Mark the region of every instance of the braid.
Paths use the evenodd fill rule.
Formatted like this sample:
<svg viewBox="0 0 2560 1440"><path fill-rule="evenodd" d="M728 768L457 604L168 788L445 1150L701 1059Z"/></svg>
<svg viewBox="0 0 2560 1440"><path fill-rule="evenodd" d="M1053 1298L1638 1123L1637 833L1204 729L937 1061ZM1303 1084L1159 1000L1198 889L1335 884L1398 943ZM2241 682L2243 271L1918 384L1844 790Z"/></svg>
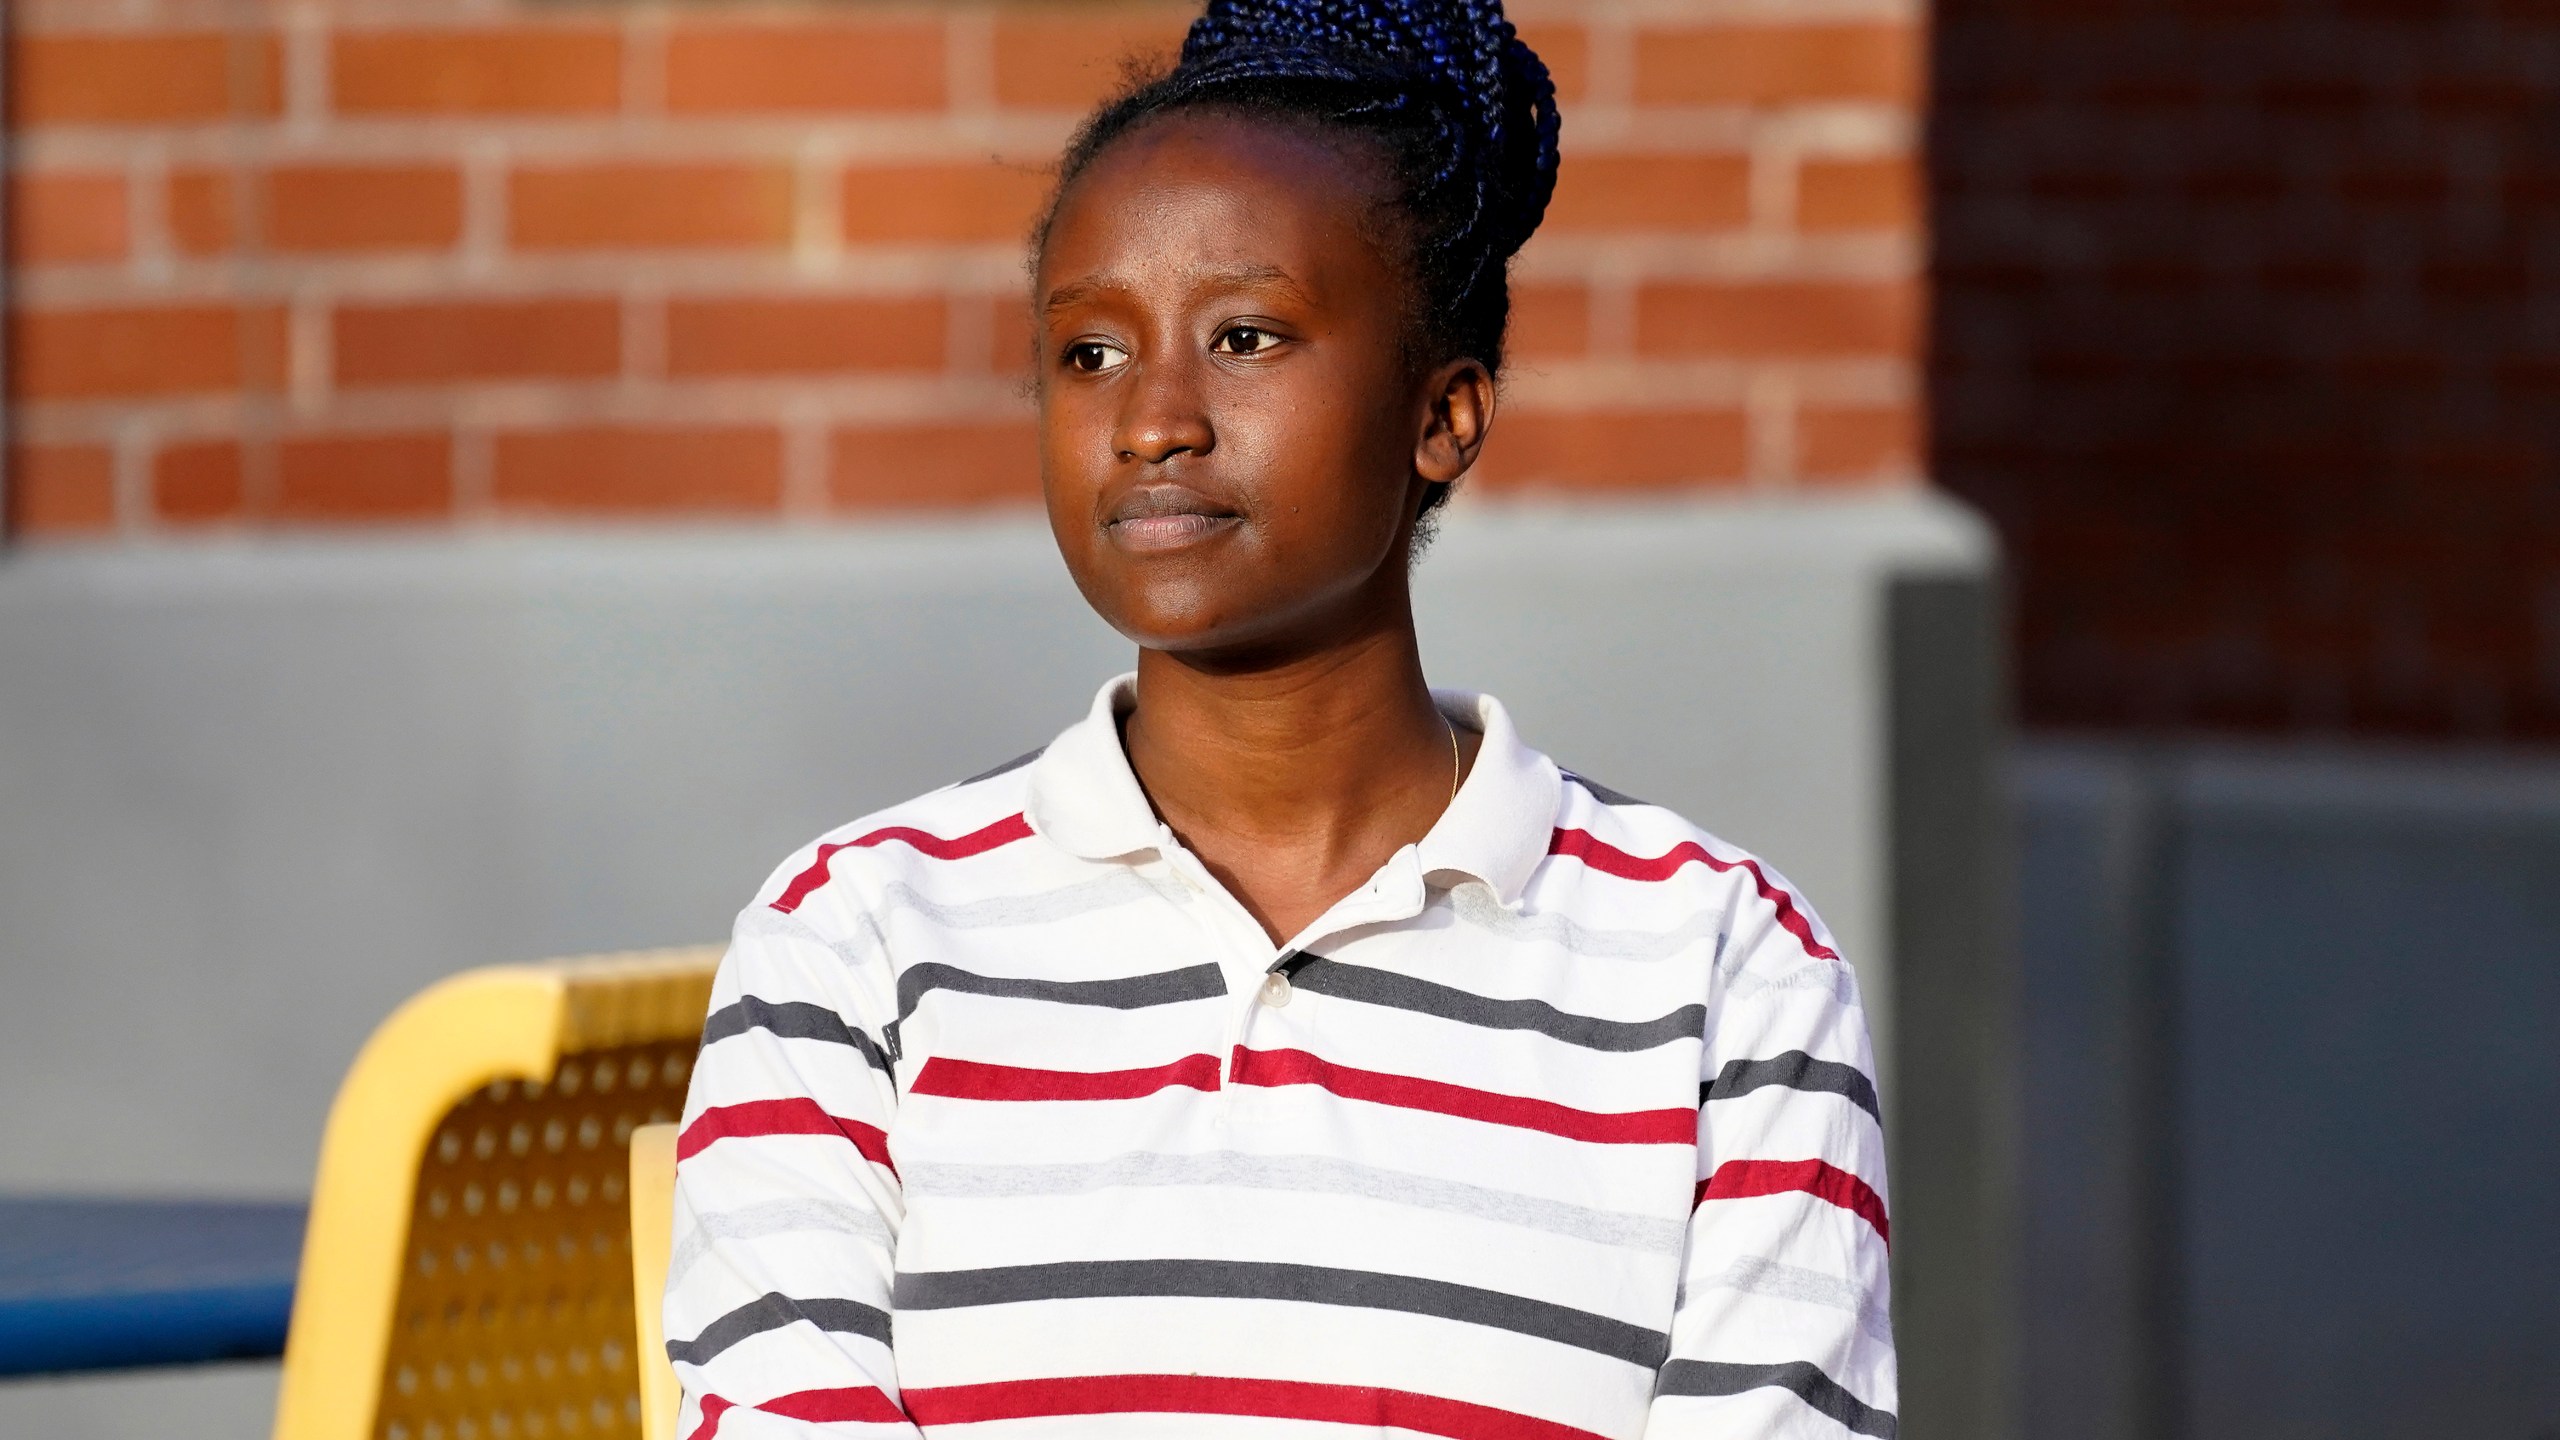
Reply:
<svg viewBox="0 0 2560 1440"><path fill-rule="evenodd" d="M1108 146L1144 122L1181 109L1214 108L1352 132L1382 145L1390 162L1410 248L1418 359L1427 364L1468 357L1498 373L1509 308L1507 264L1539 225L1555 188L1560 124L1553 83L1544 64L1518 37L1498 0L1211 0L1189 29L1174 69L1134 85L1089 118L1067 150L1059 172L1058 195ZM1034 240L1044 250L1057 202L1054 196Z"/></svg>

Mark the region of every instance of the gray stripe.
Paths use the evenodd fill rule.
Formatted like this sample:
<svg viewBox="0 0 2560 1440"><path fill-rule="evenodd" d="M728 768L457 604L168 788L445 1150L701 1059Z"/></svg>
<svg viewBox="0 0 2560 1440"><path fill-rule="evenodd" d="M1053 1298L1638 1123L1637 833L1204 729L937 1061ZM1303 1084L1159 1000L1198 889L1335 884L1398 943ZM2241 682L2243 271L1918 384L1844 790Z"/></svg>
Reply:
<svg viewBox="0 0 2560 1440"><path fill-rule="evenodd" d="M1614 1318L1479 1287L1401 1275L1283 1263L1177 1259L1070 1262L898 1275L893 1302L901 1310L926 1310L1062 1299L1169 1296L1271 1300L1403 1312L1500 1329L1607 1355L1651 1370L1667 1352L1667 1336Z"/></svg>
<svg viewBox="0 0 2560 1440"><path fill-rule="evenodd" d="M707 1252L713 1242L723 1240L754 1240L776 1235L821 1232L855 1235L887 1247L895 1243L885 1222L871 1208L838 1201L786 1199L701 1215L676 1243L670 1253L668 1283L672 1286Z"/></svg>
<svg viewBox="0 0 2560 1440"><path fill-rule="evenodd" d="M1801 1362L1759 1365L1676 1359L1663 1367L1656 1389L1656 1395L1725 1397L1763 1388L1780 1388L1792 1392L1813 1409L1861 1435L1893 1440L1898 1423L1893 1413L1868 1406L1811 1363Z"/></svg>
<svg viewBox="0 0 2560 1440"><path fill-rule="evenodd" d="M1227 993L1223 976L1214 962L1177 970L1109 979L1068 981L986 976L941 963L929 963L912 966L898 977L899 1022L911 1016L923 996L935 990L1125 1010L1220 997Z"/></svg>
<svg viewBox="0 0 2560 1440"><path fill-rule="evenodd" d="M877 914L867 907L856 913L860 928L842 938L826 936L795 916L756 905L739 915L740 932L779 935L827 948L848 965L859 966L877 959L886 949L880 919L906 910L942 928L963 929L1040 925L1148 899L1164 893L1159 887L1132 870L1121 867L1092 880L1029 895L993 897L976 901L944 904L899 881L886 885Z"/></svg>
<svg viewBox="0 0 2560 1440"><path fill-rule="evenodd" d="M1373 1167L1329 1156L1265 1155L1218 1151L1195 1154L1133 1152L1095 1163L1036 1165L960 1165L916 1163L902 1171L903 1188L909 1195L936 1194L961 1198L1007 1198L1083 1194L1114 1187L1224 1186L1298 1193L1336 1194L1464 1216L1610 1246L1677 1256L1685 1244L1685 1224L1680 1220L1594 1209L1465 1183Z"/></svg>
<svg viewBox="0 0 2560 1440"><path fill-rule="evenodd" d="M775 911L768 905L753 905L740 913L734 929L735 937L770 936L799 941L827 950L849 967L859 967L880 954L885 947L874 919L867 911L856 911L860 929L841 939L824 935L795 914Z"/></svg>
<svg viewBox="0 0 2560 1440"><path fill-rule="evenodd" d="M1705 1282L1706 1288L1717 1288L1816 1305L1855 1314L1861 1330L1881 1343L1891 1344L1891 1332L1886 1306L1877 1303L1873 1291L1842 1278L1754 1256L1738 1257L1723 1273Z"/></svg>
<svg viewBox="0 0 2560 1440"><path fill-rule="evenodd" d="M1536 1032L1575 1046L1606 1052L1636 1052L1702 1036L1705 1006L1694 1003L1652 1020L1618 1021L1570 1013L1537 999L1496 999L1395 972L1312 957L1291 970L1292 984L1313 993L1429 1015L1487 1029Z"/></svg>
<svg viewBox="0 0 2560 1440"><path fill-rule="evenodd" d="M667 1340L666 1350L671 1362L702 1365L723 1351L755 1336L805 1321L826 1332L859 1334L887 1345L890 1339L889 1317L883 1310L849 1299L822 1298L800 1299L776 1293L769 1293L714 1320L692 1341Z"/></svg>
<svg viewBox="0 0 2560 1440"><path fill-rule="evenodd" d="M1801 1091L1839 1094L1880 1121L1879 1103L1873 1082L1852 1064L1817 1060L1797 1049L1768 1059L1731 1061L1722 1068L1714 1081L1701 1089L1701 1104L1734 1098L1765 1087L1780 1086Z"/></svg>
<svg viewBox="0 0 2560 1440"><path fill-rule="evenodd" d="M1649 803L1610 789L1574 772L1566 771L1561 773L1564 779L1581 787L1604 804L1614 806L1643 806Z"/></svg>
<svg viewBox="0 0 2560 1440"><path fill-rule="evenodd" d="M1853 969L1847 964L1820 960L1808 962L1774 976L1766 977L1746 970L1731 976L1725 994L1732 1001L1772 1001L1810 992L1824 992L1844 1008L1863 1008Z"/></svg>
<svg viewBox="0 0 2560 1440"><path fill-rule="evenodd" d="M1454 885L1446 894L1452 911L1461 922L1513 943L1550 943L1572 955L1641 962L1669 960L1701 943L1712 942L1719 958L1724 950L1723 914L1719 911L1703 911L1666 932L1607 930L1588 928L1559 913L1533 913L1506 908L1481 881Z"/></svg>
<svg viewBox="0 0 2560 1440"><path fill-rule="evenodd" d="M1094 879L1031 894L1002 896L963 902L942 902L902 882L889 883L884 892L883 913L908 910L943 928L962 929L1042 925L1159 896L1164 892L1133 869L1121 866Z"/></svg>
<svg viewBox="0 0 2560 1440"><path fill-rule="evenodd" d="M846 1045L858 1052L870 1066L888 1074L892 1068L886 1055L866 1033L845 1023L841 1015L827 1006L806 1002L773 1003L749 995L711 1014L706 1022L701 1042L704 1047L758 1028L783 1038L816 1040Z"/></svg>

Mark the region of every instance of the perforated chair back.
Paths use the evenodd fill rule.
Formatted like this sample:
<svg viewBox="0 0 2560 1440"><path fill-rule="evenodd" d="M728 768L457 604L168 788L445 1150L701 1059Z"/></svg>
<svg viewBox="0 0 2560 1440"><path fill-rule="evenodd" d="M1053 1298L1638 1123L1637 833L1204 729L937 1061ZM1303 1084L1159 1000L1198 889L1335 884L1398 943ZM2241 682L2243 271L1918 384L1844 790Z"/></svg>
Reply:
<svg viewBox="0 0 2560 1440"><path fill-rule="evenodd" d="M674 1440L680 1409L680 1384L665 1350L662 1306L671 1260L674 1186L679 1125L658 1123L639 1127L629 1145L631 1249L639 1376L642 1440Z"/></svg>
<svg viewBox="0 0 2560 1440"><path fill-rule="evenodd" d="M705 946L466 972L409 1000L373 1034L343 1083L327 1123L286 1352L275 1440L638 1440L642 1413L630 1244L628 1144L637 1128L678 1116L720 950Z"/></svg>

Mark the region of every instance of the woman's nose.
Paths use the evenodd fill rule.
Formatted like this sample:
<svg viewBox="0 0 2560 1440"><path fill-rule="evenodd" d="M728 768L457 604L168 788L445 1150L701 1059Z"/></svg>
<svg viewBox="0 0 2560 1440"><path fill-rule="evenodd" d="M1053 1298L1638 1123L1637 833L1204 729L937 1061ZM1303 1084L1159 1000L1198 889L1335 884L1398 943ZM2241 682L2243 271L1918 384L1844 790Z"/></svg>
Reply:
<svg viewBox="0 0 2560 1440"><path fill-rule="evenodd" d="M1213 448L1215 439L1193 368L1178 361L1146 363L1129 390L1114 445L1121 458L1156 466L1181 453L1204 454Z"/></svg>

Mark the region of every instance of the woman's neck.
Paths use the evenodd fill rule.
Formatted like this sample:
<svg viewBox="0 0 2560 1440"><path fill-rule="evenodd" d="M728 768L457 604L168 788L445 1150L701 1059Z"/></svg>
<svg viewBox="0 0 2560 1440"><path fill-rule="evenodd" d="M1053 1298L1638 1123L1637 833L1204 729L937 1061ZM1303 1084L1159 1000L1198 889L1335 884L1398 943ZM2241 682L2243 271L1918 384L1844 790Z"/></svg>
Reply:
<svg viewBox="0 0 2560 1440"><path fill-rule="evenodd" d="M1165 652L1141 651L1136 704L1123 736L1134 771L1160 816L1278 942L1295 934L1367 879L1401 847L1419 840L1446 807L1453 791L1453 743L1471 753L1477 736L1451 728L1430 699L1410 619L1265 667L1225 668L1198 664Z"/></svg>

